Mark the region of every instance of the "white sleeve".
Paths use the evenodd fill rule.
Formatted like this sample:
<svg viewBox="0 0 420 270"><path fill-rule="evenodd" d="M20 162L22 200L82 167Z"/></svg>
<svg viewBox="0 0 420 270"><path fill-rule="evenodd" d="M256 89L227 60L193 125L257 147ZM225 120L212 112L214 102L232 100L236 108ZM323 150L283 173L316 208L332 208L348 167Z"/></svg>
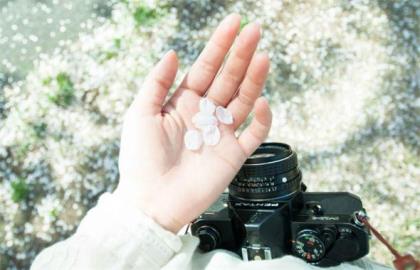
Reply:
<svg viewBox="0 0 420 270"><path fill-rule="evenodd" d="M165 230L151 219L136 209L132 208L122 202L113 195L106 193L100 198L97 206L88 212L82 221L77 231L73 236L46 249L37 256L31 268L32 270L67 269L99 269L103 270L112 269L160 269L171 270L175 269L192 270L201 269L212 270L221 269L244 270L273 270L284 269L307 270L321 270L325 269L310 265L295 257L286 256L272 260L245 262L237 255L226 250L216 250L206 253L201 253L197 248L199 238L189 235L178 236ZM366 259L350 263L344 263L336 267L327 268L331 270L358 270L362 269L377 270L391 269L374 263Z"/></svg>
<svg viewBox="0 0 420 270"><path fill-rule="evenodd" d="M32 270L64 269L159 269L169 262L175 253L181 250L182 244L180 237L162 228L138 210L125 205L110 194L106 193L102 195L96 207L90 210L84 218L73 236L42 251L36 258L31 267Z"/></svg>

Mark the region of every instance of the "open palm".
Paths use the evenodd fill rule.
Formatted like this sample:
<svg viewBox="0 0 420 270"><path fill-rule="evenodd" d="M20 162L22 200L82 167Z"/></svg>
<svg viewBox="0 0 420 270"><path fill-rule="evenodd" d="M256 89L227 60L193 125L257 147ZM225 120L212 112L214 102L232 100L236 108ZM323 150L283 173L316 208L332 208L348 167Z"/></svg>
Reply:
<svg viewBox="0 0 420 270"><path fill-rule="evenodd" d="M271 125L271 114L267 101L260 96L268 72L269 62L267 55L255 53L260 36L260 30L258 24L249 24L234 41L239 30L240 16L232 13L221 23L175 93L165 102L168 91L174 81L178 67L178 62L175 52L169 51L148 75L141 90L126 114L122 133L119 165L120 169L120 182L115 193L125 198L168 230L175 232L196 217L214 202L228 185L247 157L260 145L267 135ZM184 146L183 139L186 131L194 128L191 121L193 116L199 109L199 101L204 95L218 105L226 107L232 112L234 119L233 126L220 125L221 137L220 143L214 146L205 146L197 151L190 151ZM239 137L235 137L235 131L244 121L254 107L255 117L252 122ZM221 67L233 43L233 48L222 69Z"/></svg>

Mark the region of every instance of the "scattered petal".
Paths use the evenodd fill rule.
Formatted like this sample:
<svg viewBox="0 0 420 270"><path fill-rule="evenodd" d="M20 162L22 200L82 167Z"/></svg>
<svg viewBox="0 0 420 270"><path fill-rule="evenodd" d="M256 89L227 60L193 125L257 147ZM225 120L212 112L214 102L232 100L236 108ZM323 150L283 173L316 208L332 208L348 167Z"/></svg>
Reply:
<svg viewBox="0 0 420 270"><path fill-rule="evenodd" d="M188 130L185 134L184 138L184 142L187 149L190 150L198 150L201 146L203 143L203 139L200 132L196 130Z"/></svg>
<svg viewBox="0 0 420 270"><path fill-rule="evenodd" d="M212 146L216 145L219 143L221 136L219 128L216 126L208 126L204 128L203 133L203 138L205 145Z"/></svg>
<svg viewBox="0 0 420 270"><path fill-rule="evenodd" d="M192 122L195 126L196 127L202 130L203 129L207 126L216 126L218 123L216 117L210 114L208 114L204 112L199 112L192 118Z"/></svg>
<svg viewBox="0 0 420 270"><path fill-rule="evenodd" d="M227 109L221 106L218 106L216 109L216 116L218 120L224 124L225 124L229 125L233 123L233 117L231 112Z"/></svg>
<svg viewBox="0 0 420 270"><path fill-rule="evenodd" d="M206 114L212 115L214 112L216 108L216 106L213 102L206 98L202 98L201 97L199 106L200 112L208 113Z"/></svg>

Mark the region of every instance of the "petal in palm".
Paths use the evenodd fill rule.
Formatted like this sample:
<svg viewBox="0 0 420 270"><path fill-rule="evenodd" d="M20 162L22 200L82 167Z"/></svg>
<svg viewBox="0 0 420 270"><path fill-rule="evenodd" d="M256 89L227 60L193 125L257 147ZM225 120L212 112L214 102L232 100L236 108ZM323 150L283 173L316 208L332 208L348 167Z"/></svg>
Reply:
<svg viewBox="0 0 420 270"><path fill-rule="evenodd" d="M271 125L271 114L267 101L260 96L270 64L266 54L255 53L260 36L259 25L249 24L234 41L239 29L240 19L239 15L231 14L218 27L208 43L174 94L165 102L168 91L174 81L178 67L177 55L172 51L168 52L149 74L135 100L127 112L122 133L120 159L120 183L115 193L124 197L154 219L164 227L174 232L203 212L223 192L248 156L261 144L267 135ZM227 109L233 113L233 125L220 125L221 139L216 146L205 146L197 151L190 151L184 146L183 139L186 131L195 128L191 120L199 110L199 101L204 96ZM234 132L245 120L253 108L255 115L254 119L238 138ZM222 68L222 64L232 45L233 47Z"/></svg>

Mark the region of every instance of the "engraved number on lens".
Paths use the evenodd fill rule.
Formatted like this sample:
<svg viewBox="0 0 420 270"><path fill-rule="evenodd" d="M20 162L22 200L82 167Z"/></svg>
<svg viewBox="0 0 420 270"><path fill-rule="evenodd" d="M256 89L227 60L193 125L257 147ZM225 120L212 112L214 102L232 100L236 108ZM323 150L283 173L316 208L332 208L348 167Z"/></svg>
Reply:
<svg viewBox="0 0 420 270"><path fill-rule="evenodd" d="M325 253L325 246L322 240L317 236L317 232L310 230L302 230L298 235L295 240L293 244L293 251L295 255L309 262L315 262L321 260Z"/></svg>

